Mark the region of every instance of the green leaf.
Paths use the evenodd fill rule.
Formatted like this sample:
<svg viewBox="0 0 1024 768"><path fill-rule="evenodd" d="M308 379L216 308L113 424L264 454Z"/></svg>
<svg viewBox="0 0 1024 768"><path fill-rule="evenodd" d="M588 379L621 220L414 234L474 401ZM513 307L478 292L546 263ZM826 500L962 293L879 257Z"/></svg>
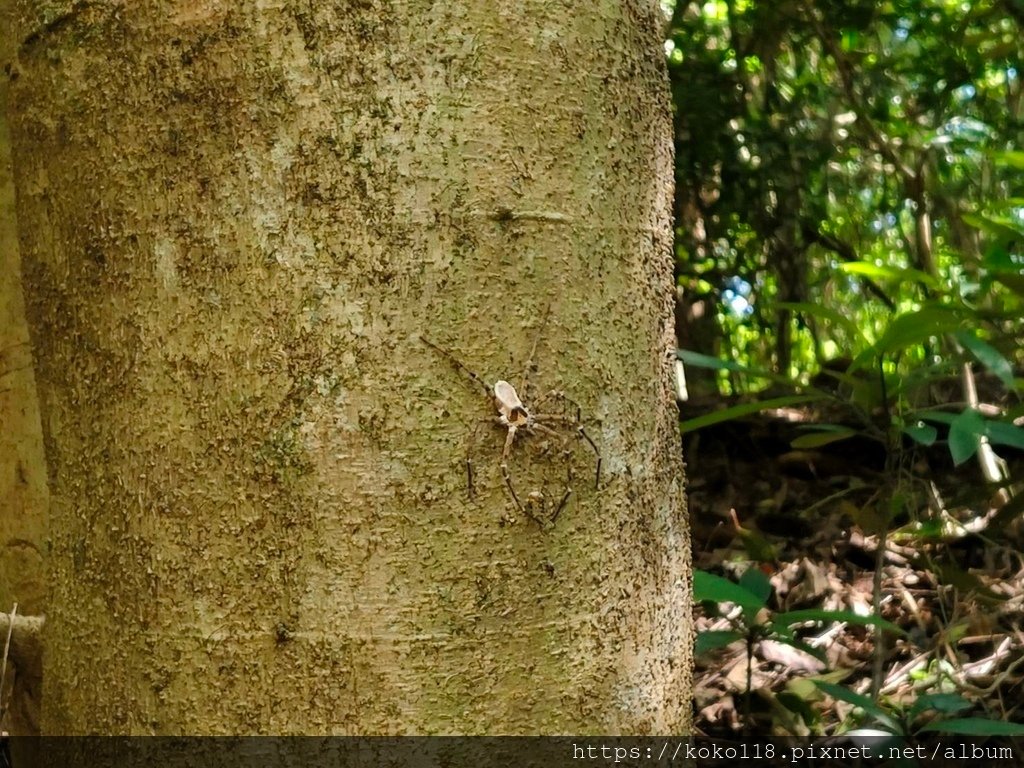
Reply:
<svg viewBox="0 0 1024 768"><path fill-rule="evenodd" d="M837 266L839 270L848 274L859 275L875 280L888 280L896 282L918 282L935 290L940 290L939 283L935 278L920 270L908 268L898 268L886 265L879 265L864 261L845 262Z"/></svg>
<svg viewBox="0 0 1024 768"><path fill-rule="evenodd" d="M995 272L1020 272L1014 262L1014 257L1006 247L1011 241L993 241L986 249L982 258L982 266L987 270Z"/></svg>
<svg viewBox="0 0 1024 768"><path fill-rule="evenodd" d="M709 601L717 603L730 602L740 606L745 609L750 608L757 610L765 606L765 600L740 585L718 576L699 570L695 570L693 576L693 592L695 601Z"/></svg>
<svg viewBox="0 0 1024 768"><path fill-rule="evenodd" d="M680 423L680 429L684 432L691 432L715 424L735 419L745 415L775 408L780 408L820 400L825 397L820 394L804 394L775 398L767 400L741 404L700 416Z"/></svg>
<svg viewBox="0 0 1024 768"><path fill-rule="evenodd" d="M676 349L677 358L683 361L685 365L697 368L728 371L759 379L764 379L776 383L792 385L793 381L788 377L762 370L754 369L732 361L684 349Z"/></svg>
<svg viewBox="0 0 1024 768"><path fill-rule="evenodd" d="M1024 151L993 151L990 155L994 163L999 166L1020 170L1024 170Z"/></svg>
<svg viewBox="0 0 1024 768"><path fill-rule="evenodd" d="M805 699L794 693L787 691L782 691L775 695L778 703L790 711L799 716L803 723L809 725L820 721L820 714L813 709Z"/></svg>
<svg viewBox="0 0 1024 768"><path fill-rule="evenodd" d="M933 445L937 438L937 431L933 426L918 422L918 424L905 427L901 430L917 443L925 446L929 446Z"/></svg>
<svg viewBox="0 0 1024 768"><path fill-rule="evenodd" d="M981 436L986 437L990 443L1024 449L1024 428L1007 421L997 420L987 420L974 410L967 409L958 414L954 414L937 410L921 410L913 414L921 419L949 425L950 429L949 441L951 454L958 465L975 454Z"/></svg>
<svg viewBox="0 0 1024 768"><path fill-rule="evenodd" d="M760 378L772 378L776 375L769 372L754 370L733 361L707 355L689 350L677 349L677 357L687 365L693 367L736 372Z"/></svg>
<svg viewBox="0 0 1024 768"><path fill-rule="evenodd" d="M995 444L1006 445L1022 449L1024 449L1024 429L1014 424L1002 421L986 421L984 432L990 443Z"/></svg>
<svg viewBox="0 0 1024 768"><path fill-rule="evenodd" d="M973 707L971 702L958 694L948 693L922 694L914 703L908 713L910 719L912 720L924 712L929 711L937 711L944 714L954 714Z"/></svg>
<svg viewBox="0 0 1024 768"><path fill-rule="evenodd" d="M836 622L844 622L850 624L866 626L877 626L900 635L906 634L902 629L888 621L877 616L864 616L851 611L834 611L819 609L807 609L776 614L773 619L773 623L788 626L807 621Z"/></svg>
<svg viewBox="0 0 1024 768"><path fill-rule="evenodd" d="M924 409L912 413L921 419L935 422L947 425L951 425L959 414L951 413L944 411L933 409Z"/></svg>
<svg viewBox="0 0 1024 768"><path fill-rule="evenodd" d="M986 430L986 424L984 419L978 412L971 409L966 409L955 417L950 424L948 439L950 452L956 466L958 466L972 457L976 452L980 443L980 439Z"/></svg>
<svg viewBox="0 0 1024 768"><path fill-rule="evenodd" d="M829 425L816 425L816 432L800 436L791 441L791 446L796 449L814 448L847 439L858 434L857 430Z"/></svg>
<svg viewBox="0 0 1024 768"><path fill-rule="evenodd" d="M1009 219L1001 217L992 217L982 214L964 213L961 218L964 222L993 236L1006 241L1011 241L1024 236L1024 232Z"/></svg>
<svg viewBox="0 0 1024 768"><path fill-rule="evenodd" d="M1021 207L1024 207L1024 197L1016 196L1010 196L1002 199L987 201L993 209L999 209L1010 210Z"/></svg>
<svg viewBox="0 0 1024 768"><path fill-rule="evenodd" d="M963 321L960 313L948 307L940 305L927 305L918 310L906 313L894 318L874 346L876 354L885 354L927 342L931 338L958 330L962 325Z"/></svg>
<svg viewBox="0 0 1024 768"><path fill-rule="evenodd" d="M980 736L1024 736L1024 724L1014 723L978 718L955 718L930 723L920 728L921 732L930 731Z"/></svg>
<svg viewBox="0 0 1024 768"><path fill-rule="evenodd" d="M862 709L866 713L872 716L880 723L891 729L894 733L902 734L903 730L895 719L888 713L876 704L870 697L855 693L841 686L819 680L813 680L814 684L825 693L834 698L851 704Z"/></svg>
<svg viewBox="0 0 1024 768"><path fill-rule="evenodd" d="M741 632L733 630L709 630L700 632L697 635L694 648L695 655L699 656L710 652L719 648L725 647L734 642L742 639L746 636Z"/></svg>
<svg viewBox="0 0 1024 768"><path fill-rule="evenodd" d="M844 385L851 392L855 390L860 386L864 386L865 381L861 371L853 374L843 371L839 371L827 368L822 368L817 376L822 377L826 377L833 380L838 384Z"/></svg>
<svg viewBox="0 0 1024 768"><path fill-rule="evenodd" d="M972 331L962 330L955 333L955 337L959 343L971 352L979 362L999 378L1002 383L1010 390L1015 389L1015 384L1012 367L1005 357L995 348L979 338Z"/></svg>
<svg viewBox="0 0 1024 768"><path fill-rule="evenodd" d="M739 585L753 594L761 601L761 606L766 605L772 591L772 586L766 575L758 567L749 567L741 576L739 580Z"/></svg>

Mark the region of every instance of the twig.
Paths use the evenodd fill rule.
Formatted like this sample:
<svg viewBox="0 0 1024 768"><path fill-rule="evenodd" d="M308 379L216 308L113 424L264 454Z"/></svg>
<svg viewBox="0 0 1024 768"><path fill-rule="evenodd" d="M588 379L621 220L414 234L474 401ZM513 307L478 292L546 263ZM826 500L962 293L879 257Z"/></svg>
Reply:
<svg viewBox="0 0 1024 768"><path fill-rule="evenodd" d="M9 625L2 660L0 660L0 723L2 723L6 708L3 701L3 693L5 689L5 683L8 658L10 650L18 604L15 602L9 616Z"/></svg>

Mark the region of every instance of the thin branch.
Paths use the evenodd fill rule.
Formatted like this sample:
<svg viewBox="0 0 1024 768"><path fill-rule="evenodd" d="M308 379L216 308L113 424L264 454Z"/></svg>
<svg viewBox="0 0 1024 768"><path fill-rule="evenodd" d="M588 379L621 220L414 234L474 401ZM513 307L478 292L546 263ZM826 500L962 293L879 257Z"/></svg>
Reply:
<svg viewBox="0 0 1024 768"><path fill-rule="evenodd" d="M857 118L856 124L864 129L877 151L893 164L906 183L911 183L915 177L914 170L903 161L896 152L890 141L873 122L868 115L864 105L857 94L851 64L837 45L831 32L817 16L812 13L813 22L818 32L822 45L835 62L845 94Z"/></svg>
<svg viewBox="0 0 1024 768"><path fill-rule="evenodd" d="M804 222L803 229L803 234L807 242L817 244L836 254L843 260L849 262L860 261L859 256L851 245ZM878 298L891 311L895 311L897 305L884 291L878 284L868 277L859 277L867 290Z"/></svg>

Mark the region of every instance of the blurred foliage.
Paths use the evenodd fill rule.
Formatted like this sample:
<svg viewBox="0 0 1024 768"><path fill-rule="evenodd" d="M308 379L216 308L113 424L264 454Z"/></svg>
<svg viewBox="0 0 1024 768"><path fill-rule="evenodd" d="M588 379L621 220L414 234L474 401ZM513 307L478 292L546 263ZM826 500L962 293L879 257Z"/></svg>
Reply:
<svg viewBox="0 0 1024 768"><path fill-rule="evenodd" d="M871 501L848 516L876 542L872 608L879 618L888 537L911 530L923 552L927 538L961 536L946 509L919 502L925 483L911 457L943 439L955 466L976 458L985 481L1000 491L968 509L966 519L1002 510L977 530L998 531L1024 508L1023 496L994 447L1019 457L1024 448L1024 331L1024 0L847 0L714 0L703 2L665 2L667 55L675 108L677 335L694 409L680 425L684 434L772 407L806 406L804 432L789 444L795 450L812 450L859 435L882 447L885 463ZM886 656L882 630L875 634L871 697L822 679L815 692L856 707L858 724L872 723L905 740L926 731L977 735L1023 733L1023 727L960 716L972 704L938 683L905 706L878 698ZM699 652L746 642L748 689L752 643L768 638L804 649L793 629L802 620L852 620L822 612L771 614L765 579L752 567L738 584L697 572L696 599L728 608L726 625L701 637ZM773 563L771 544L740 526L733 509L737 537L754 563ZM955 585L953 571L938 569L939 581ZM740 396L718 411L722 394Z"/></svg>
<svg viewBox="0 0 1024 768"><path fill-rule="evenodd" d="M1023 364L1020 323L1024 298L1024 144L1022 140L1024 4L1021 0L864 2L723 0L701 3L669 3L666 47L675 106L677 280L685 304L676 325L687 325L686 307L705 300L714 322L679 334L684 347L804 383L828 361L845 357L853 366L837 375L853 375L859 366L905 382L914 369L954 373L958 357L979 361L1008 384ZM719 387L734 393L756 391L765 381L718 370ZM951 334L969 330L967 343Z"/></svg>

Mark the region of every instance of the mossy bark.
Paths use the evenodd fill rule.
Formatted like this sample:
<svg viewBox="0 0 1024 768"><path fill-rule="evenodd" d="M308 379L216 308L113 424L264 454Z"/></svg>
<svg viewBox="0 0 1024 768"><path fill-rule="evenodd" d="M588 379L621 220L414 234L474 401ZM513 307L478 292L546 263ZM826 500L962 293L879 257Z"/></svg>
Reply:
<svg viewBox="0 0 1024 768"><path fill-rule="evenodd" d="M21 233L52 493L52 610L47 625L44 730L65 733L676 733L688 728L690 669L689 545L672 387L671 133L656 5L642 0L574 5L405 2L286 2L274 5L158 2L136 4L16 2L19 43L11 98ZM422 332L488 380L519 381L536 338L530 393L559 388L574 399L604 460L600 488L593 486L594 454L565 428L517 440L508 464L521 497L550 514L572 476L573 493L554 525L540 525L516 510L498 469L505 435L480 389L418 338ZM476 466L473 496L467 494L466 451Z"/></svg>

